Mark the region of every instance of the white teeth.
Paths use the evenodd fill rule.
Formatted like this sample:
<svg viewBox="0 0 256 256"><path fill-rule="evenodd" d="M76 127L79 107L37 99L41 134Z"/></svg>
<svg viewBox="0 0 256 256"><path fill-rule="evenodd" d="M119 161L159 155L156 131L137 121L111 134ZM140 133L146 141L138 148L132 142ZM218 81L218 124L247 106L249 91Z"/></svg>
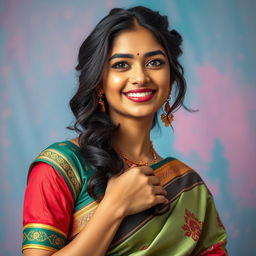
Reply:
<svg viewBox="0 0 256 256"><path fill-rule="evenodd" d="M150 95L154 92L153 91L149 91L147 92L143 92L129 93L125 94L129 97L142 97Z"/></svg>

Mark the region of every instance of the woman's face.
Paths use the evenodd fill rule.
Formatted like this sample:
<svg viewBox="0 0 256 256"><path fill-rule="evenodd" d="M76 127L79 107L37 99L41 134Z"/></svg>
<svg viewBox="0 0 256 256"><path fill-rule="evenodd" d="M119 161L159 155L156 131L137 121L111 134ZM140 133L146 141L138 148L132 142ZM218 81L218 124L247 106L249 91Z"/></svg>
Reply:
<svg viewBox="0 0 256 256"><path fill-rule="evenodd" d="M108 60L104 68L102 87L109 105L109 114L112 120L118 123L124 118L139 118L148 117L153 119L154 114L162 105L168 97L171 87L170 68L167 55L162 45L158 42L150 31L142 27L138 27L134 30L128 30L123 32L115 38Z"/></svg>

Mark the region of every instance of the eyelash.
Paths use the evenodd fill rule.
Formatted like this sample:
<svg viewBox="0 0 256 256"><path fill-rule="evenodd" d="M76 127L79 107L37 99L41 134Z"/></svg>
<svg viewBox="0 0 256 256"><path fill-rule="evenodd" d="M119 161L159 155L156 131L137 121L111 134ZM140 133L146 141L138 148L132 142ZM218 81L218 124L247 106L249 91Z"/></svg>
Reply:
<svg viewBox="0 0 256 256"><path fill-rule="evenodd" d="M120 61L118 62L117 62L110 66L112 67L110 68L122 70L127 70L129 67L129 63L125 61ZM148 61L146 64L147 67L150 63L157 63L155 62L159 63L156 65L150 66L154 69L160 68L161 66L165 64L165 63L166 62L161 59L155 59Z"/></svg>
<svg viewBox="0 0 256 256"><path fill-rule="evenodd" d="M121 64L123 66L124 64L128 66L130 65L128 63L124 61L121 61L116 63L115 62L112 66L111 64L111 68L118 69L127 69L128 67L120 67Z"/></svg>
<svg viewBox="0 0 256 256"><path fill-rule="evenodd" d="M165 64L165 63L166 62L161 59L154 59L150 61L147 63L147 65L153 62L158 62L158 64L153 66L156 68L158 68Z"/></svg>

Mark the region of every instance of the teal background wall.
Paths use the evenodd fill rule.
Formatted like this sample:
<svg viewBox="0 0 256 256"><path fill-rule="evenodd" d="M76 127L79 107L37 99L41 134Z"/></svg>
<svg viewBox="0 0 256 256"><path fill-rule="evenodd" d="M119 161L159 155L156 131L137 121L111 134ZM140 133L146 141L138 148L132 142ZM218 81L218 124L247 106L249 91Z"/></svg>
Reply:
<svg viewBox="0 0 256 256"><path fill-rule="evenodd" d="M21 255L22 227L22 206L28 165L38 153L52 142L72 138L76 136L64 128L74 119L67 104L77 85L74 69L79 46L98 21L113 7L128 7L136 5L145 5L168 15L171 26L180 32L184 38L182 63L184 67L188 86L187 105L200 111L193 114L180 110L175 114L174 132L170 129L161 127L161 131L154 131L152 135L155 146L162 156L170 155L180 159L197 170L207 183L213 193L222 219L227 229L229 237L228 248L231 256L253 255L256 232L256 188L255 183L256 177L254 164L256 148L255 131L256 126L255 105L255 69L256 63L255 38L256 25L255 18L256 2L252 0L216 0L212 1L194 0L143 0L114 0L98 1L79 0L67 1L0 0L0 162L1 166L0 173L1 211L0 256Z"/></svg>

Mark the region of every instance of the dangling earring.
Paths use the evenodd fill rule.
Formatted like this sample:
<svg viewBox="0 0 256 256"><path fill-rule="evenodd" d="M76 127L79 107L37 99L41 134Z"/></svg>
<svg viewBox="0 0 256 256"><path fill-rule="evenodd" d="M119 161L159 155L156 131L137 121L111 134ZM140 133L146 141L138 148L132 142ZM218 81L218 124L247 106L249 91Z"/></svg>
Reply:
<svg viewBox="0 0 256 256"><path fill-rule="evenodd" d="M161 115L161 119L165 126L168 127L170 124L171 126L171 124L174 119L174 117L172 113L169 113L169 112L171 108L170 107L170 103L169 105L170 98L167 98L166 103L165 101L164 111Z"/></svg>
<svg viewBox="0 0 256 256"><path fill-rule="evenodd" d="M103 100L103 91L100 87L100 89L98 89L97 93L99 98L98 102L100 106L100 110L101 112L105 112L106 111L105 108L105 104Z"/></svg>

